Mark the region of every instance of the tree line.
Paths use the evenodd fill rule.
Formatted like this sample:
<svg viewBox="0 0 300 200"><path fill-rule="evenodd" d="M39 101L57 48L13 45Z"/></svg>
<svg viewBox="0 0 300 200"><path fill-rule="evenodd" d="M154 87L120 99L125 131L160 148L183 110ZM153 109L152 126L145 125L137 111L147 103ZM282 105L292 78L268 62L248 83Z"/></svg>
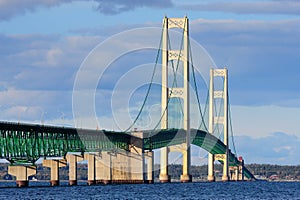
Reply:
<svg viewBox="0 0 300 200"><path fill-rule="evenodd" d="M269 179L277 179L296 180L300 180L300 165L294 166L281 165L261 164L249 164L245 165L252 173L258 177ZM207 177L207 165L200 166L191 166L190 171L192 176L194 180L205 181ZM168 166L169 176L170 174L171 179L175 180L179 180L182 173L182 166L177 164L172 164ZM50 168L44 167L41 165L37 165L37 174L34 176L39 180L50 180ZM78 164L78 180L87 180L87 164ZM0 166L0 180L11 179L15 179L15 178L7 174L7 170L8 164L1 163ZM69 171L68 166L60 168L60 180L67 180L69 179L68 175ZM216 163L215 167L215 171L216 177L222 177L222 165ZM159 178L159 165L155 164L154 169L154 176L156 180Z"/></svg>

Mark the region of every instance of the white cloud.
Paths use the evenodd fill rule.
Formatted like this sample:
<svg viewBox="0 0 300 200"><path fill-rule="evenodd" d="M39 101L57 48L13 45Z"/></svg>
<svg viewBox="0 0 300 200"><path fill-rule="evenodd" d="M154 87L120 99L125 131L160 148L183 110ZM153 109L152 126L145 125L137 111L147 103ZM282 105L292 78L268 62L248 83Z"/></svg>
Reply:
<svg viewBox="0 0 300 200"><path fill-rule="evenodd" d="M232 118L233 122L234 134L239 136L244 135L250 136L256 138L266 137L275 132L280 132L289 133L300 137L300 130L298 124L300 113L300 108L296 108L273 106L256 106L258 107L250 106L232 106Z"/></svg>
<svg viewBox="0 0 300 200"><path fill-rule="evenodd" d="M150 1L146 0L112 0L108 1L104 0L41 0L21 0L23 1L15 0L1 0L0 5L0 20L8 20L18 15L22 15L28 12L33 12L41 7L48 8L61 5L67 3L71 3L77 1L85 1L86 3L91 2L97 2L97 9L100 13L112 15L113 14L118 14L124 12L133 10L137 8L145 7L160 8L166 8L174 6L171 0L159 1L161 0L154 0ZM92 5L91 8L92 10Z"/></svg>
<svg viewBox="0 0 300 200"><path fill-rule="evenodd" d="M299 84L297 84L297 73L292 72L298 69L299 57L297 53L299 50L298 40L300 21L296 20L263 21L261 20L250 21L228 20L212 20L199 19L191 21L191 36L203 45L209 51L219 67L225 66L229 69L230 77L230 88L233 104L246 105L266 105L270 104L295 107L299 106ZM0 64L2 70L0 76L3 83L2 87L8 88L41 89L61 88L63 86L70 89L73 85L74 76L81 62L92 48L105 38L101 36L66 36L66 37L55 35L51 36L47 35L0 35L0 39L3 44L0 48L0 57L2 61ZM116 46L126 48L139 44L139 39L138 35L131 36L137 39L137 43L116 42L105 52L104 57L109 57L111 52L115 52ZM193 54L194 61L199 58L199 54ZM102 29L100 35L106 34ZM154 61L154 57L148 60ZM289 66L289 70L286 70L286 66ZM115 74L119 71L111 71ZM97 57L95 61L100 62ZM130 60L126 60L127 65ZM269 73L271 68L273 73ZM108 75L107 79L112 79ZM110 32L108 28L106 31Z"/></svg>
<svg viewBox="0 0 300 200"><path fill-rule="evenodd" d="M103 39L99 36L68 36L64 37L60 36L38 35L0 35L0 40L5 41L3 46L0 47L0 57L2 61L0 64L1 72L0 77L2 81L0 89L9 89L13 88L18 90L22 89L27 90L61 90L65 89L72 90L76 72L80 65L80 64L88 54L90 50Z"/></svg>
<svg viewBox="0 0 300 200"><path fill-rule="evenodd" d="M25 0L21 1L17 0L1 0L0 5L0 20L7 20L17 15L21 15L26 13L27 12L31 12L38 8L39 7L50 7L57 6L63 3L71 2L73 0L42 0L44 1L36 0Z"/></svg>
<svg viewBox="0 0 300 200"><path fill-rule="evenodd" d="M198 19L191 22L191 36L201 43L208 51L218 66L221 67L226 66L229 70L229 75L230 93L232 97L231 103L242 105L277 105L295 107L299 107L300 92L300 85L296 82L299 78L296 72L298 69L299 57L296 52L298 52L300 47L298 37L300 33L300 20L276 20L272 21L258 20L214 20Z"/></svg>
<svg viewBox="0 0 300 200"><path fill-rule="evenodd" d="M281 1L280 0L276 1L225 1L227 2L221 1L205 3L192 4L184 3L178 6L180 8L185 10L208 11L224 12L228 12L238 14L281 14L296 15L300 14L300 1L291 0Z"/></svg>
<svg viewBox="0 0 300 200"><path fill-rule="evenodd" d="M158 0L154 0L150 1L146 0L112 0L108 1L104 0L93 0L99 3L97 10L105 14L116 14L127 11L134 10L135 8L144 7L163 8L168 8L173 6L173 4L171 0L166 0L162 1Z"/></svg>
<svg viewBox="0 0 300 200"><path fill-rule="evenodd" d="M5 121L29 121L27 122L41 121L41 118L48 119L53 119L61 116L61 112L65 112L66 118L72 118L72 114L71 107L70 103L72 99L71 96L71 91L57 91L19 90L9 90L5 91L0 91L0 120Z"/></svg>
<svg viewBox="0 0 300 200"><path fill-rule="evenodd" d="M274 164L274 163L282 165L292 165L299 164L299 160L296 159L300 150L300 139L294 135L283 133L278 132L270 134L269 136L254 139L254 138L247 136L237 136L235 139L235 144L237 148L239 155L243 156L247 163L261 163Z"/></svg>

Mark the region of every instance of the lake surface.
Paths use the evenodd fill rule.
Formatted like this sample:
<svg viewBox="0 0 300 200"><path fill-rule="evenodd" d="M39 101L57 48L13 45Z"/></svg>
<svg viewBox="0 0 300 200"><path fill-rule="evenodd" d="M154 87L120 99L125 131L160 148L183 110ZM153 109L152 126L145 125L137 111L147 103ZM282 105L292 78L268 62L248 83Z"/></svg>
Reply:
<svg viewBox="0 0 300 200"><path fill-rule="evenodd" d="M67 186L68 182L61 182L61 186L57 187L49 187L49 182L30 182L30 187L26 188L15 188L15 182L0 182L0 199L154 199L235 199L300 199L300 182L231 182L225 183L221 182L207 183L209 182L181 183L170 183L162 184L158 183L154 184L120 185L104 185L86 186L84 182L78 183L81 185L75 186Z"/></svg>

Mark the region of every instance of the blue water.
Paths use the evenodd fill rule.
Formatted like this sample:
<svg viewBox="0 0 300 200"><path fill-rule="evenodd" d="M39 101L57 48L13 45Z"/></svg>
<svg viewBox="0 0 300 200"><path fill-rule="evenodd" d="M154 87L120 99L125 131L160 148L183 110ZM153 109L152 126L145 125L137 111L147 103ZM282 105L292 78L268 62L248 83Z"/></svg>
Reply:
<svg viewBox="0 0 300 200"><path fill-rule="evenodd" d="M31 186L27 188L17 188L13 187L12 183L0 183L0 199L154 199L234 199L300 199L300 182L234 182L224 183L220 182L210 183L187 183L183 184L179 183L155 184L119 185L102 185L88 186L84 185L74 186L66 186L67 183L62 183L62 186L57 187L39 186L33 186L36 184L41 186L41 182L34 183L30 183ZM49 185L49 183L45 181L44 185Z"/></svg>

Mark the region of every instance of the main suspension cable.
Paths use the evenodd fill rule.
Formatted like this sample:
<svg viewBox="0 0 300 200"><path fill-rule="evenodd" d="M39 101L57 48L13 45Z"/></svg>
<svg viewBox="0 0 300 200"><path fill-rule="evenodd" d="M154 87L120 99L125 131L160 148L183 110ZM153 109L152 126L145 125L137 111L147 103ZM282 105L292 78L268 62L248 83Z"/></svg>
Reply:
<svg viewBox="0 0 300 200"><path fill-rule="evenodd" d="M163 33L163 29L162 30L159 46L156 57L154 68L152 74L150 83L148 87L147 92L142 105L139 111L139 112L136 117L132 124L123 132L128 132L135 124L140 116L144 108L150 92L153 82L154 77L156 72L157 65L160 54L162 41ZM164 25L165 21L163 24L163 28L164 27Z"/></svg>

